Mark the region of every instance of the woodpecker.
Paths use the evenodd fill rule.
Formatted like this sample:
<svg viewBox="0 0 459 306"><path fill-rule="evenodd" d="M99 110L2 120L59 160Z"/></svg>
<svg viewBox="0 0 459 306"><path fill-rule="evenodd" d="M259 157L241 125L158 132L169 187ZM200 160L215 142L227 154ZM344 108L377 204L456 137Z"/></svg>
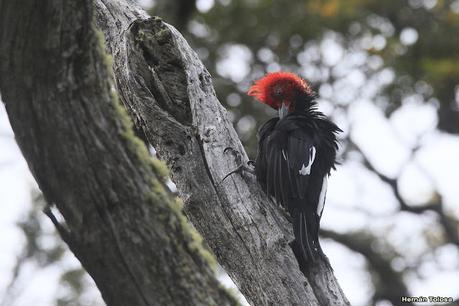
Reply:
<svg viewBox="0 0 459 306"><path fill-rule="evenodd" d="M297 258L301 270L303 271L320 256L326 259L320 245L318 236L320 221L323 211L326 197L327 185L327 180L331 170L335 168L338 145L337 134L342 131L322 113L317 110L316 95L309 84L303 79L295 74L287 72L267 73L263 78L254 82L247 94L254 97L261 102L278 111L278 116L269 120L262 125L258 132L258 151L255 163L255 173L257 180L267 194L273 197L278 204L285 208L291 218L295 240L290 244Z"/></svg>

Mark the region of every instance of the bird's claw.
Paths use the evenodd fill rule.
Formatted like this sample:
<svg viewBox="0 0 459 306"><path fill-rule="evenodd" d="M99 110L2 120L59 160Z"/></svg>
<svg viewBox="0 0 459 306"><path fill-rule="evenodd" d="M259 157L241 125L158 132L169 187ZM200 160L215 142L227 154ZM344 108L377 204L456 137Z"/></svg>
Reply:
<svg viewBox="0 0 459 306"><path fill-rule="evenodd" d="M254 174L254 170L253 169L255 166L255 162L251 160L247 161L247 166L243 164L242 159L241 153L231 147L226 147L223 151L224 154L228 152L231 152L235 157L236 164L238 164L237 168L233 170L227 174L225 176L221 181L222 184L224 180L231 175L235 173L239 173L248 172Z"/></svg>
<svg viewBox="0 0 459 306"><path fill-rule="evenodd" d="M233 152L232 153L236 152L239 153L239 152L235 150L231 147L226 147L223 151L223 153L227 153L229 151Z"/></svg>
<svg viewBox="0 0 459 306"><path fill-rule="evenodd" d="M223 151L224 154L228 153L226 152L231 152L235 157L237 165L242 163L242 158L240 152L236 150L231 147L226 147Z"/></svg>
<svg viewBox="0 0 459 306"><path fill-rule="evenodd" d="M239 173L243 171L243 169L244 165L242 164L240 165L235 169L227 174L225 176L221 181L220 183L223 183L224 180L231 175L235 173Z"/></svg>

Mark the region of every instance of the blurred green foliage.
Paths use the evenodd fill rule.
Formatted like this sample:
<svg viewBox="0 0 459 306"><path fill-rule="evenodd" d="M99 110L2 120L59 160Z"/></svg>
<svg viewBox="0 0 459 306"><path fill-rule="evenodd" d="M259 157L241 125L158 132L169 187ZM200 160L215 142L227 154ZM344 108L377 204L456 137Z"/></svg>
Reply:
<svg viewBox="0 0 459 306"><path fill-rule="evenodd" d="M265 119L264 108L248 99L244 92L251 81L268 71L282 69L296 71L303 75L311 65L327 73L314 77L306 75L316 88L326 83L331 84L340 78L333 74L333 67L324 65L322 56L313 60L302 55L308 46L320 45L325 36L332 33L345 52L363 52L366 57L380 60L383 64L378 70L389 68L395 73L395 78L381 89L379 96L387 116L402 104L405 98L415 95L426 103L435 103L439 117L438 126L442 131L459 134L459 108L456 99L456 87L459 82L459 1L433 0L308 0L304 1L232 0L197 1L197 10L188 7L189 13L186 21L177 16L185 16L180 1L157 1L149 13L160 16L179 27L189 42L196 50L214 77L215 86L220 99L234 115L236 127L241 118L250 115L259 122ZM246 69L235 78L234 73L222 71L222 63L233 55L245 59ZM241 137L252 154L254 153L254 129L244 129L239 129ZM168 11L161 10L161 3L176 3L176 13L169 7ZM369 79L371 73L377 73L365 65L371 65L369 61L361 66Z"/></svg>

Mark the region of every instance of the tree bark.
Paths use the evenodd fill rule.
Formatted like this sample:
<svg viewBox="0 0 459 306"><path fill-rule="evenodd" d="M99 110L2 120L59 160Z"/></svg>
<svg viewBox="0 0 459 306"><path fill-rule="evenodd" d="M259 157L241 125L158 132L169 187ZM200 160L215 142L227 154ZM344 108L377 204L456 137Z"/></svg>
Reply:
<svg viewBox="0 0 459 306"><path fill-rule="evenodd" d="M323 262L313 267L306 277L300 273L295 257L287 243L293 239L290 225L283 214L261 190L253 177L236 175L229 177L224 183L220 183L223 177L237 166L233 156L222 153L227 146L239 150L243 163L248 160L244 149L224 109L216 97L209 74L195 53L176 29L156 18L148 19L134 4L124 0L96 0L98 26L105 32L108 47L114 58L115 79L121 98L138 128L143 132L148 143L154 146L160 156L170 168L172 177L185 204L185 208L189 217L250 303L254 305L349 305L330 268Z"/></svg>
<svg viewBox="0 0 459 306"><path fill-rule="evenodd" d="M157 160L152 160L144 144L134 136L129 118L118 101L111 82L110 59L105 53L103 35L94 28L93 3L89 1L50 0L20 1L0 0L0 88L17 141L34 175L48 202L56 204L65 219L65 224L59 223L48 208L48 214L73 252L94 279L108 305L237 305L236 300L222 288L216 279L201 243L182 215L180 204L166 188L167 169Z"/></svg>
<svg viewBox="0 0 459 306"><path fill-rule="evenodd" d="M0 88L18 142L31 169L48 200L55 203L64 216L70 233L62 229L72 249L96 282L109 305L173 305L230 304L234 301L216 285L207 264L200 255L203 251L198 242L191 237L179 213L172 208L174 199L164 190L164 173L159 176L160 166L147 161L145 149L138 142L125 122L121 123L122 112L114 101L104 64L106 60L91 26L91 9L85 1L16 1L0 0ZM113 73L118 94L138 129L168 165L191 220L251 304L256 305L349 305L330 268L322 262L313 267L308 275L302 275L288 243L292 238L291 227L283 214L261 190L253 177L235 174L222 183L223 176L237 166L231 154L223 154L224 148L231 147L239 151L243 162L247 162L247 156L223 108L216 97L208 72L180 34L172 27L155 18L150 19L130 0L95 0L97 24L105 35L107 51L113 56Z"/></svg>

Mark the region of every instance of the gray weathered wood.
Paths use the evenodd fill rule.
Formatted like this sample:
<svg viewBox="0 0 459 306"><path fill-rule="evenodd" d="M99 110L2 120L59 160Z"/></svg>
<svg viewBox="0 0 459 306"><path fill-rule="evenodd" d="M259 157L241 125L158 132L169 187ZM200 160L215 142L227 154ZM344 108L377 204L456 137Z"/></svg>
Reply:
<svg viewBox="0 0 459 306"><path fill-rule="evenodd" d="M224 148L231 147L241 152L243 162L247 162L247 157L226 112L217 99L212 84L210 75L183 38L175 29L156 18L150 19L129 0L96 0L98 26L104 31L109 49L113 55L116 84L122 100L136 124L150 144L156 148L160 157L168 164L173 178L184 201L188 216L251 304L256 305L349 305L331 270L323 262L313 268L306 278L300 271L288 243L292 238L290 226L282 214L264 194L251 176L233 175L220 185L223 176L236 167L234 157L230 154L223 154Z"/></svg>
<svg viewBox="0 0 459 306"><path fill-rule="evenodd" d="M92 0L0 0L0 89L16 139L29 166L48 202L55 204L65 219L65 223L59 223L48 208L48 214L73 252L94 279L108 305L120 306L173 305L237 305L236 300L221 287L212 270L205 251L180 210L180 204L165 186L168 171L161 162L152 160L145 146L134 134L127 114L116 98L111 80L110 60L105 53L102 34L95 30Z"/></svg>

